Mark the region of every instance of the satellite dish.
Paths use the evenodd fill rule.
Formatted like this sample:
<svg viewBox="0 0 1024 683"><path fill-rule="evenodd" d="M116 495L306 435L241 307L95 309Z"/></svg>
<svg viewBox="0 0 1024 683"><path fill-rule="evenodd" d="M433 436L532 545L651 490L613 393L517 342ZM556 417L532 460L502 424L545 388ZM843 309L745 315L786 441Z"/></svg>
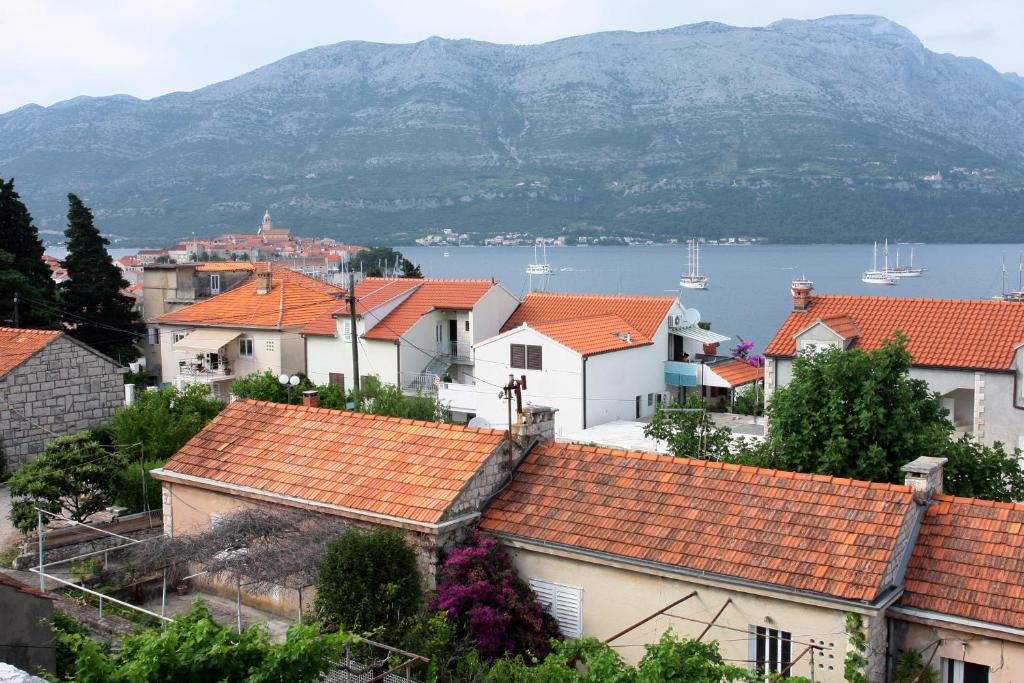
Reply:
<svg viewBox="0 0 1024 683"><path fill-rule="evenodd" d="M699 311L694 308L689 308L685 310L685 320L688 327L696 326L701 320L701 316Z"/></svg>
<svg viewBox="0 0 1024 683"><path fill-rule="evenodd" d="M492 424L486 419L477 415L468 422L467 426L471 428L491 428Z"/></svg>

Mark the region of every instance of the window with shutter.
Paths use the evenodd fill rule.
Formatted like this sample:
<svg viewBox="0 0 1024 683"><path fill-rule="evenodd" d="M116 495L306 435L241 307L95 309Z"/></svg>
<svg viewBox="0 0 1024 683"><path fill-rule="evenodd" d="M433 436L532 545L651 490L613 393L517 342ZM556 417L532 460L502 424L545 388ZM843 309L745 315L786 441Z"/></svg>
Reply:
<svg viewBox="0 0 1024 683"><path fill-rule="evenodd" d="M582 608L582 589L530 578L529 584L536 594L539 602L557 619L562 635L568 638L582 638L582 623L583 619Z"/></svg>
<svg viewBox="0 0 1024 683"><path fill-rule="evenodd" d="M526 369L526 347L521 344L510 344L510 364L511 368Z"/></svg>
<svg viewBox="0 0 1024 683"><path fill-rule="evenodd" d="M345 391L345 378L343 373L329 372L329 385L334 386L339 388L340 392L344 395Z"/></svg>
<svg viewBox="0 0 1024 683"><path fill-rule="evenodd" d="M542 370L542 347L535 345L526 346L526 368L532 370Z"/></svg>
<svg viewBox="0 0 1024 683"><path fill-rule="evenodd" d="M352 339L352 331L351 320L342 320L342 340L347 343L351 343Z"/></svg>

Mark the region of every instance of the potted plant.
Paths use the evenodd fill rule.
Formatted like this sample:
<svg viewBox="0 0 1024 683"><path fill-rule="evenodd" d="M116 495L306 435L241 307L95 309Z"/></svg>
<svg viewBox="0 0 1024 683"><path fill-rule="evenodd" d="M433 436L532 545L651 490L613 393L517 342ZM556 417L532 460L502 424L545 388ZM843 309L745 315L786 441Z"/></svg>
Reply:
<svg viewBox="0 0 1024 683"><path fill-rule="evenodd" d="M703 343L703 350L704 354L712 356L717 355L719 343Z"/></svg>

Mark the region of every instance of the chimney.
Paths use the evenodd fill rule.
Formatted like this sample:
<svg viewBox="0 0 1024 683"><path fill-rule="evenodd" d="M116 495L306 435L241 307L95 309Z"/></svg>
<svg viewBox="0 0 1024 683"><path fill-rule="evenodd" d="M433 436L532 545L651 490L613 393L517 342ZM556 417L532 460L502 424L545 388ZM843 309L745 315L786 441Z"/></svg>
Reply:
<svg viewBox="0 0 1024 683"><path fill-rule="evenodd" d="M521 443L527 445L535 439L553 441L555 436L554 423L554 414L559 409L535 405L527 405L522 408L522 420L520 428Z"/></svg>
<svg viewBox="0 0 1024 683"><path fill-rule="evenodd" d="M808 310L811 300L811 293L813 290L813 283L806 281L796 281L791 284L791 292L793 299L793 311L804 311Z"/></svg>
<svg viewBox="0 0 1024 683"><path fill-rule="evenodd" d="M269 294L272 288L272 280L271 282L272 274L269 269L266 271L260 271L256 273L257 286L256 293L258 295L265 295Z"/></svg>
<svg viewBox="0 0 1024 683"><path fill-rule="evenodd" d="M303 406L316 408L320 406L319 396L317 390L307 390L302 392L302 398Z"/></svg>
<svg viewBox="0 0 1024 683"><path fill-rule="evenodd" d="M920 502L925 502L935 494L941 494L943 490L943 476L944 466L947 462L948 458L922 456L905 465L901 469L905 474L905 484L914 489L916 499Z"/></svg>

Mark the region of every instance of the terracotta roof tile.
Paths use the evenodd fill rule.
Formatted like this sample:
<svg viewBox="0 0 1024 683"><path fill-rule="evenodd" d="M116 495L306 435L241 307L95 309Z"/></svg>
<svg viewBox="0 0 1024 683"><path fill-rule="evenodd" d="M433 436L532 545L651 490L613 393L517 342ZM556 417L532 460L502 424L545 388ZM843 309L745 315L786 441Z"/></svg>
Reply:
<svg viewBox="0 0 1024 683"><path fill-rule="evenodd" d="M280 329L309 323L326 312L336 309L343 290L313 278L295 272L275 264L271 269L272 275L271 291L267 294L257 294L258 282L258 273L254 273L246 282L226 292L203 301L157 317L156 322Z"/></svg>
<svg viewBox="0 0 1024 683"><path fill-rule="evenodd" d="M928 509L907 571L901 605L1016 628L1024 627L1024 505L938 495Z"/></svg>
<svg viewBox="0 0 1024 683"><path fill-rule="evenodd" d="M792 311L764 353L770 356L791 356L795 354L795 335L817 321L843 317L850 318L860 332L854 346L868 350L880 348L883 341L898 330L908 337L908 348L916 365L977 369L1006 370L1011 367L1016 346L1024 341L1024 305L1006 301L936 299L854 296L813 296L808 311Z"/></svg>
<svg viewBox="0 0 1024 683"><path fill-rule="evenodd" d="M58 331L0 327L0 377L4 376L9 372L23 363L36 353L56 339L62 333Z"/></svg>
<svg viewBox="0 0 1024 683"><path fill-rule="evenodd" d="M250 272L254 271L257 267L265 268L265 263L261 263L232 261L226 262L201 262L197 264L196 270L200 272L249 271Z"/></svg>
<svg viewBox="0 0 1024 683"><path fill-rule="evenodd" d="M356 285L356 309L357 315L361 315L404 294L410 290L421 286L425 280L410 278L365 278ZM301 334L314 335L335 335L337 331L336 318L349 312L347 302L340 305L333 310L326 312L303 328Z"/></svg>
<svg viewBox="0 0 1024 683"><path fill-rule="evenodd" d="M730 386L735 387L751 383L764 378L764 369L755 367L749 363L738 360L729 360L721 363L717 363L708 367L717 375L727 382Z"/></svg>
<svg viewBox="0 0 1024 683"><path fill-rule="evenodd" d="M532 327L542 334L585 356L650 345L652 340L617 315L610 314L590 317L576 318L540 323ZM630 339L626 342L626 334Z"/></svg>
<svg viewBox="0 0 1024 683"><path fill-rule="evenodd" d="M436 309L469 310L496 284L491 280L453 280L423 279L419 287L411 295L375 326L363 335L365 339L374 339L396 341L403 335L423 316Z"/></svg>
<svg viewBox="0 0 1024 683"><path fill-rule="evenodd" d="M502 327L502 331L507 331L524 323L537 328L543 323L553 323L569 319L613 315L620 317L646 338L652 339L677 299L673 297L593 295L532 292L528 294Z"/></svg>
<svg viewBox="0 0 1024 683"><path fill-rule="evenodd" d="M485 511L480 524L485 530L668 565L855 601L872 601L889 586L881 585L894 555L899 533L915 505L910 487L875 483L854 487L843 480L643 453L618 451L561 443L547 443L536 446L522 463L514 480Z"/></svg>
<svg viewBox="0 0 1024 683"><path fill-rule="evenodd" d="M358 510L435 524L483 462L501 444L503 432L357 413L253 401L235 401L169 459L164 469L172 472Z"/></svg>

